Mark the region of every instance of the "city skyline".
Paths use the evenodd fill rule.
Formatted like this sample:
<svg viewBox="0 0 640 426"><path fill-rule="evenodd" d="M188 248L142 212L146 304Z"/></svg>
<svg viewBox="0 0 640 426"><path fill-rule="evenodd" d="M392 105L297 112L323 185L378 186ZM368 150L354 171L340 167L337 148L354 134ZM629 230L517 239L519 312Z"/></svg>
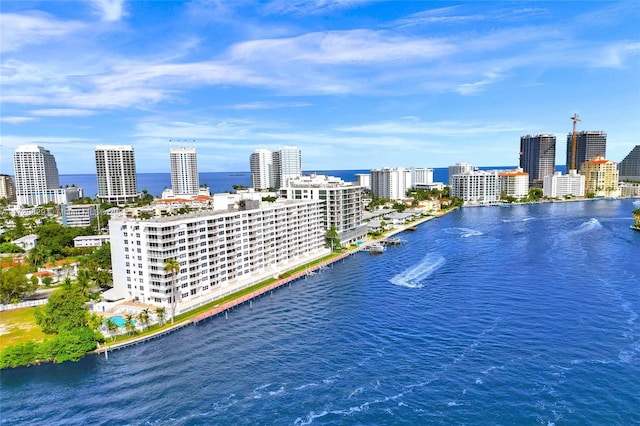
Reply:
<svg viewBox="0 0 640 426"><path fill-rule="evenodd" d="M637 145L640 132L640 39L636 28L640 7L633 2L533 3L477 3L329 1L218 2L127 2L114 0L79 2L3 2L1 21L2 82L0 173L14 174L12 158L18 145L40 144L56 157L60 174L95 173L94 149L99 145L133 145L139 173L167 172L170 141L184 141L197 148L199 169L205 172L249 170L248 156L257 148L275 149L294 144L304 153L303 169L372 169L386 167L444 167L461 162L490 166L516 166L521 135L550 133L562 142L571 131L571 117L575 112L582 118L577 130L607 132L607 158L618 163ZM564 164L564 148L559 141L556 151L556 164Z"/></svg>

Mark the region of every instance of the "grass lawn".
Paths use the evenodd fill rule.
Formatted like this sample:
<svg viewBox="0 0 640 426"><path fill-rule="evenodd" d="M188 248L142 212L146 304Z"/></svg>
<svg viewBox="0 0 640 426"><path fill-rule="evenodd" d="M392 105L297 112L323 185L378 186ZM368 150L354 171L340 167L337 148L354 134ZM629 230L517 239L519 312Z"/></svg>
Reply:
<svg viewBox="0 0 640 426"><path fill-rule="evenodd" d="M29 341L40 342L50 337L42 332L40 328L36 323L33 313L35 308L30 307L0 312L0 350L21 343L25 343Z"/></svg>

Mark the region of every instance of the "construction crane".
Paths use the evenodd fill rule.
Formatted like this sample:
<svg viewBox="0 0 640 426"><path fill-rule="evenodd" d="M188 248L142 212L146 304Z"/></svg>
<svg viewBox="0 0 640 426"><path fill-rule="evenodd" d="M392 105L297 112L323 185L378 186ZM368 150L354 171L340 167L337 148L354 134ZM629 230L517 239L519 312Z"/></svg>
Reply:
<svg viewBox="0 0 640 426"><path fill-rule="evenodd" d="M576 129L577 122L581 121L578 115L574 113L574 116L569 118L573 121L573 128L571 144L571 170L577 170L576 165L577 138Z"/></svg>

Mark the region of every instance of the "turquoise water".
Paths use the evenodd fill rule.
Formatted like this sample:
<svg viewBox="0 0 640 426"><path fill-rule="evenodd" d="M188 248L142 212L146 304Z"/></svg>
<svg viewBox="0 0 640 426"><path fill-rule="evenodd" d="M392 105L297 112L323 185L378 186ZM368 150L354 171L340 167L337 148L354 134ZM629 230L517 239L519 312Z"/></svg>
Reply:
<svg viewBox="0 0 640 426"><path fill-rule="evenodd" d="M110 319L119 327L124 327L126 323L125 318L121 316L117 315L119 316L111 316ZM136 324L136 320L132 320L132 324Z"/></svg>
<svg viewBox="0 0 640 426"><path fill-rule="evenodd" d="M640 233L629 229L634 200L600 200L583 202L464 209L420 225L417 231L400 234L405 244L390 247L380 256L357 253L314 275L304 278L221 315L155 340L101 356L90 356L77 363L52 364L2 371L2 424L11 425L310 425L586 425L640 425Z"/></svg>

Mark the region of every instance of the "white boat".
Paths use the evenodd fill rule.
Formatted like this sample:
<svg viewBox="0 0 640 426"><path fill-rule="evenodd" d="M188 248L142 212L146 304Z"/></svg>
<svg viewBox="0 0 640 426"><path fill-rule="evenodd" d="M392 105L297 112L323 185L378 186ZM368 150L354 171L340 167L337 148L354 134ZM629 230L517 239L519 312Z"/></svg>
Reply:
<svg viewBox="0 0 640 426"><path fill-rule="evenodd" d="M384 252L385 250L385 246L380 243L375 243L371 245L368 248L370 254L379 254Z"/></svg>

